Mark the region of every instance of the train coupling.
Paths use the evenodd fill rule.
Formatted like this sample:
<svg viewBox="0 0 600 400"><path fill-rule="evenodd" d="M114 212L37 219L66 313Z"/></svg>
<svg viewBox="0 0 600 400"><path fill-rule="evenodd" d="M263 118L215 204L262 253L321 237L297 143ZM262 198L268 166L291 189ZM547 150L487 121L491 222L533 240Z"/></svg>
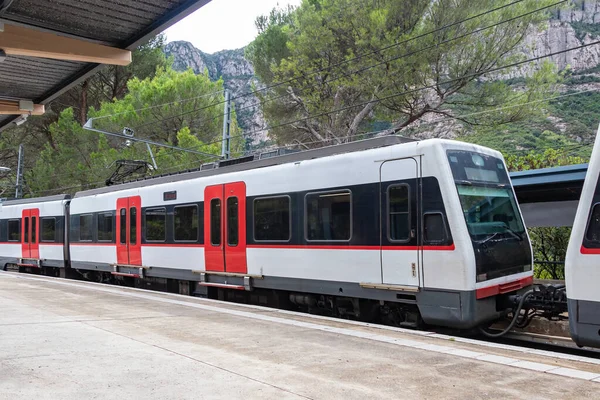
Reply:
<svg viewBox="0 0 600 400"><path fill-rule="evenodd" d="M532 290L525 293L517 293L509 295L505 298L503 303L507 306L505 308L516 309L523 299L522 310L535 312L539 316L551 319L560 319L562 314L567 313L567 305L566 286L563 284L535 284Z"/></svg>

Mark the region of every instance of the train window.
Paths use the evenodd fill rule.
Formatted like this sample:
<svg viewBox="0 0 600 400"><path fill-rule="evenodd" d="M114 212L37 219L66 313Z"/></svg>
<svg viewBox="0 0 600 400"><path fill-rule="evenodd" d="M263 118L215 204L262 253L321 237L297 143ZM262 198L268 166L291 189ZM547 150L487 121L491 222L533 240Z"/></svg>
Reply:
<svg viewBox="0 0 600 400"><path fill-rule="evenodd" d="M41 218L40 223L41 221L41 242L52 242L56 241L56 218Z"/></svg>
<svg viewBox="0 0 600 400"><path fill-rule="evenodd" d="M306 239L310 241L349 241L352 233L351 202L351 191L340 191L342 192L318 193L311 193L306 195L305 200L306 217L305 218Z"/></svg>
<svg viewBox="0 0 600 400"><path fill-rule="evenodd" d="M37 229L37 217L33 216L32 217L32 226L31 231L32 229L31 241L32 243L36 243L37 237L36 239Z"/></svg>
<svg viewBox="0 0 600 400"><path fill-rule="evenodd" d="M211 244L218 247L221 243L221 203L220 199L212 199L210 203L210 216Z"/></svg>
<svg viewBox="0 0 600 400"><path fill-rule="evenodd" d="M21 225L21 220L9 220L7 225L8 231L8 241L13 241L18 242L20 241Z"/></svg>
<svg viewBox="0 0 600 400"><path fill-rule="evenodd" d="M424 213L424 243L429 244L441 243L445 241L447 237L446 232L446 228L444 218L442 214L438 212L434 212L430 213Z"/></svg>
<svg viewBox="0 0 600 400"><path fill-rule="evenodd" d="M238 219L239 221L238 204L238 197L229 197L227 200L227 242L229 246L237 246L239 237L239 226Z"/></svg>
<svg viewBox="0 0 600 400"><path fill-rule="evenodd" d="M113 213L99 213L97 216L97 221L98 241L102 241L111 242L113 239Z"/></svg>
<svg viewBox="0 0 600 400"><path fill-rule="evenodd" d="M137 210L135 207L131 207L130 210L130 234L129 243L135 245L137 241Z"/></svg>
<svg viewBox="0 0 600 400"><path fill-rule="evenodd" d="M257 241L289 241L291 237L291 205L289 196L282 196L280 197L261 198L254 200L254 239Z"/></svg>
<svg viewBox="0 0 600 400"><path fill-rule="evenodd" d="M154 208L152 209L147 209L145 212L145 237L147 241L166 241L166 208Z"/></svg>
<svg viewBox="0 0 600 400"><path fill-rule="evenodd" d="M406 241L410 240L410 189L408 185L395 185L388 188L388 237L390 241Z"/></svg>
<svg viewBox="0 0 600 400"><path fill-rule="evenodd" d="M121 244L125 244L126 242L126 209L121 207L120 212L120 230L119 234L120 236L120 240L119 240Z"/></svg>
<svg viewBox="0 0 600 400"><path fill-rule="evenodd" d="M600 203L594 204L591 214L590 219L586 233L586 239L589 241L600 242Z"/></svg>
<svg viewBox="0 0 600 400"><path fill-rule="evenodd" d="M92 214L86 214L79 217L80 221L79 240L82 241L92 241L93 237L92 232L92 228L93 218Z"/></svg>
<svg viewBox="0 0 600 400"><path fill-rule="evenodd" d="M198 241L198 206L194 205L190 205L188 206L178 206L174 208L174 241Z"/></svg>
<svg viewBox="0 0 600 400"><path fill-rule="evenodd" d="M24 243L29 243L29 217L25 217L24 222Z"/></svg>

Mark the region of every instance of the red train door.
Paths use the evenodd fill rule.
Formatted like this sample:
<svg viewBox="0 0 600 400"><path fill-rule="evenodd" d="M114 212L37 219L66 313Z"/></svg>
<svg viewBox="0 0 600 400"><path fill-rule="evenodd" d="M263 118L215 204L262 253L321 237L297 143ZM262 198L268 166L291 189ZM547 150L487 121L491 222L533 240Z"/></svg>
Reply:
<svg viewBox="0 0 600 400"><path fill-rule="evenodd" d="M22 258L39 259L39 209L24 209L22 212L21 230Z"/></svg>
<svg viewBox="0 0 600 400"><path fill-rule="evenodd" d="M131 197L117 199L116 210L116 240L117 264L122 265L133 265L142 266L141 253L141 196L133 196Z"/></svg>
<svg viewBox="0 0 600 400"><path fill-rule="evenodd" d="M205 267L207 271L214 271L247 274L246 243L246 187L244 182L236 182L222 185L217 185L206 187L204 196L205 234Z"/></svg>

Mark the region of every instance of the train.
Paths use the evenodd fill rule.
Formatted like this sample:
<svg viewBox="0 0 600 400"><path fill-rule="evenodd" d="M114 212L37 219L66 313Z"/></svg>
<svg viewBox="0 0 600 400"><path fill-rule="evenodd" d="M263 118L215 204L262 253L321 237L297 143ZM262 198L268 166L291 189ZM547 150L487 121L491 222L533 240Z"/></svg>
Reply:
<svg viewBox="0 0 600 400"><path fill-rule="evenodd" d="M177 293L281 307L368 321L375 319L406 327L431 326L467 330L489 325L514 312L514 299L531 290L533 283L533 251L503 157L499 152L478 145L441 139L411 140L394 135L304 151L247 157L205 164L196 170L145 179L65 195L4 201L0 206L0 266L44 274L131 285L160 284Z"/></svg>
<svg viewBox="0 0 600 400"><path fill-rule="evenodd" d="M600 183L599 179L600 171L600 128L599 126L583 186L565 258L565 280L571 337L579 346L600 347Z"/></svg>

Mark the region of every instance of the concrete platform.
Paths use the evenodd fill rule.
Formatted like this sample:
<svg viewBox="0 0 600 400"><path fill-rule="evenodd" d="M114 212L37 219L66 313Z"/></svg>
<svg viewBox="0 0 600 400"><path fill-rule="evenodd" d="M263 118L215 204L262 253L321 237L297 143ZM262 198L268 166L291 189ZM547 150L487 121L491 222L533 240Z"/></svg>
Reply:
<svg viewBox="0 0 600 400"><path fill-rule="evenodd" d="M0 399L219 399L232 397L270 399L466 399L559 399L598 398L600 394L600 360L563 355L388 327L382 327L255 307L133 289L11 273L0 273Z"/></svg>

